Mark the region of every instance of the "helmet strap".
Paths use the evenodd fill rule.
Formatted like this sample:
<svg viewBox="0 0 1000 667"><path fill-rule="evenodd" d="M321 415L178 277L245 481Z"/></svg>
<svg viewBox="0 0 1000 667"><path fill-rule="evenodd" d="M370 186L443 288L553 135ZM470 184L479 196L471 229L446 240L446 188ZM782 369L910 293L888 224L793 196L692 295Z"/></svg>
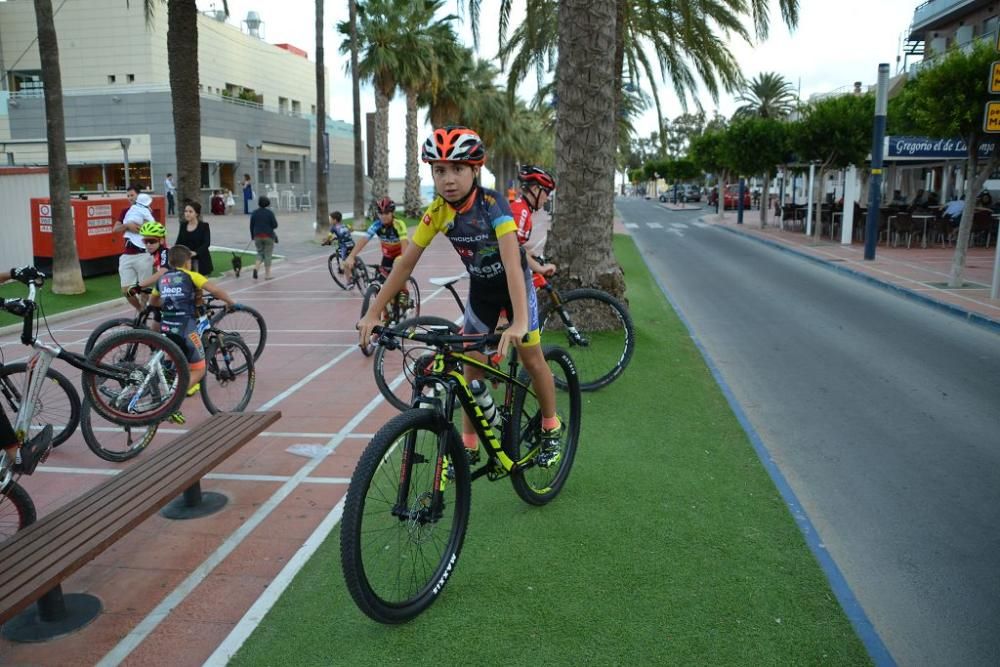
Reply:
<svg viewBox="0 0 1000 667"><path fill-rule="evenodd" d="M522 189L522 197L534 213L539 210L538 202L540 194L536 191L535 191L532 185Z"/></svg>
<svg viewBox="0 0 1000 667"><path fill-rule="evenodd" d="M478 179L475 179L469 192L458 200L454 201L445 200L449 205L459 213L464 213L470 209L475 198L478 187Z"/></svg>

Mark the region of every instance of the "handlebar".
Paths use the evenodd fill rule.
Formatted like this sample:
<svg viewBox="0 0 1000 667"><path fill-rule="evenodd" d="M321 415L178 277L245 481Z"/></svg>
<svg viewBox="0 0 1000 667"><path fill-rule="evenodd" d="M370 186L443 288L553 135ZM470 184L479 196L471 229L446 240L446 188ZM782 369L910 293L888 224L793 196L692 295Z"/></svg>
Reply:
<svg viewBox="0 0 1000 667"><path fill-rule="evenodd" d="M435 347L459 351L482 351L489 347L498 345L500 338L500 334L445 334L426 331L409 331L402 329L393 329L381 326L375 326L372 331L374 335L378 337L378 343L390 349L397 349L399 344L398 339L402 338L419 342Z"/></svg>
<svg viewBox="0 0 1000 667"><path fill-rule="evenodd" d="M23 324L21 340L24 345L31 345L34 339L33 334L33 316L36 309L36 289L44 284L46 275L33 266L11 269L11 279L22 283L28 287L28 293L27 298L0 299L0 309L22 318Z"/></svg>

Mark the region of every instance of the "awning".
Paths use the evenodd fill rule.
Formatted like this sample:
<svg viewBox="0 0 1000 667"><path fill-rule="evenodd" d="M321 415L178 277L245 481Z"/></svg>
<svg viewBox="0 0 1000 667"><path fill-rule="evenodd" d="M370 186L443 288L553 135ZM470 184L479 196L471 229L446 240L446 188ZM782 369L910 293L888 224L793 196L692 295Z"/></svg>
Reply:
<svg viewBox="0 0 1000 667"><path fill-rule="evenodd" d="M262 142L260 150L262 154L270 153L288 155L295 155L305 157L310 156L310 151L308 146L304 146L285 144L266 142Z"/></svg>

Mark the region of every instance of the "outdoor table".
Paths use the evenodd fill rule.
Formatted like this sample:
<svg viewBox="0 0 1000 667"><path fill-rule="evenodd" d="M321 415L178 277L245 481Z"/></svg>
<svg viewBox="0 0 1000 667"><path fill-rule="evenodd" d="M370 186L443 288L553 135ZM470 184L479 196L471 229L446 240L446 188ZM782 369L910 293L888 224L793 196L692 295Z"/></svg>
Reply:
<svg viewBox="0 0 1000 667"><path fill-rule="evenodd" d="M929 214L911 214L912 219L916 221L923 220L923 234L921 247L927 249L927 230L929 221L934 219L936 216Z"/></svg>

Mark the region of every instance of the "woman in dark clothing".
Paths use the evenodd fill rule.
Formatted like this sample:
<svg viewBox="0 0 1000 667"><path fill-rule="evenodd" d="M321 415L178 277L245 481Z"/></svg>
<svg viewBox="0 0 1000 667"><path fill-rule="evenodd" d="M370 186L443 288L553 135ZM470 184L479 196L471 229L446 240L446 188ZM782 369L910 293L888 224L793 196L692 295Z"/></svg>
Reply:
<svg viewBox="0 0 1000 667"><path fill-rule="evenodd" d="M199 202L187 201L183 212L184 222L180 228L175 245L183 245L189 248L193 253L191 269L207 277L215 271L209 249L211 242L210 225L201 219L201 206Z"/></svg>
<svg viewBox="0 0 1000 667"><path fill-rule="evenodd" d="M257 251L256 263L252 273L253 278L257 279L261 263L264 263L265 279L269 280L272 278L271 271L271 264L274 245L278 242L275 230L278 224L274 214L270 209L270 199L265 196L260 196L258 200L258 208L252 212L250 219L250 234Z"/></svg>

